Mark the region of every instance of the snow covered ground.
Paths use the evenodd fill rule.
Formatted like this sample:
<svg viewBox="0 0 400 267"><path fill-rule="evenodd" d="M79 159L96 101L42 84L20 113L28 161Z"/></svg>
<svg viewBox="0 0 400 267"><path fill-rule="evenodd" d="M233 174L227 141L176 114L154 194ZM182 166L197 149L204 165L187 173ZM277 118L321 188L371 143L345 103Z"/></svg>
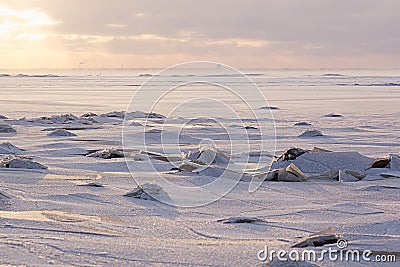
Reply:
<svg viewBox="0 0 400 267"><path fill-rule="evenodd" d="M0 125L8 125L15 130L0 132L0 160L14 158L41 164L45 169L7 168L6 163L0 170L0 264L37 266L142 265L244 266L268 264L257 259L258 252L265 248L290 250L293 245L313 234L327 229L348 241L348 249L371 250L373 255L395 255L399 261L400 233L399 213L400 187L395 159L387 167L367 169L352 157L359 173L375 175L353 182L340 182L305 170L317 165L308 162L313 153L292 161L310 178L303 182L264 181L255 192L249 193L250 180L267 170L273 155L278 157L289 147L299 147L310 150L314 147L337 152L359 152L364 157L362 162L368 165L377 159L400 152L399 91L400 73L395 71L278 71L254 70L246 71L265 95L271 108L265 107L266 103L258 99L251 100L251 106L264 111L265 116L257 121L249 117L241 117L241 121L233 119L228 113L216 112L210 121L200 117L211 114L205 111L211 104L201 101L179 113L164 118L155 114L148 119L140 112L127 116L116 111L126 110L133 95L148 77L142 70L103 71L100 77L98 72L60 71L49 76L15 75L0 77ZM136 182L151 177L154 182L154 173L143 167L150 163L167 180L179 186L198 186L213 182L225 166L224 155L238 164L250 155L245 177L227 195L207 205L187 208L168 205L149 199L124 196L137 187ZM239 114L247 114L234 98L203 84L185 89L157 107L156 113L168 115L167 111L190 96L202 97L213 95L234 107ZM215 142L221 160L208 162L212 168L195 170L189 168L209 159L209 155L188 156L189 151L195 154L203 140ZM276 125L276 150L260 150L260 124ZM185 75L165 77L149 91L157 97L170 87L191 77L189 71ZM362 266L366 263L332 261L326 259L315 266ZM241 154L230 146L240 143L244 129L251 148ZM235 77L221 75L213 78L240 88L251 97L252 92L235 84ZM146 133L146 150L132 144L144 137ZM319 130L322 136L298 136L310 130ZM337 245L331 243L311 248L320 251ZM129 147L123 147L122 132L130 140ZM248 218L240 223L223 223L236 221L234 217ZM179 147L172 141L175 135L179 135ZM254 171L260 161L266 168ZM209 78L207 74L201 74L198 79ZM160 147L162 133L166 136ZM396 266L394 262L383 266ZM330 158L325 154L321 158Z"/></svg>

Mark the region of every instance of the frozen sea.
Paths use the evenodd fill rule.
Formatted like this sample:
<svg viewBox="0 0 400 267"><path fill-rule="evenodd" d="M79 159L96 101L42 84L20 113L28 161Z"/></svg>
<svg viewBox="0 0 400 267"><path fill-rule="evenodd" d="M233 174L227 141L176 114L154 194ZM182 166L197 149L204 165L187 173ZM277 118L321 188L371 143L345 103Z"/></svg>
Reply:
<svg viewBox="0 0 400 267"><path fill-rule="evenodd" d="M267 166L273 155L277 156L290 147L309 149L315 147L338 152L358 152L367 157L351 155L368 163L377 158L400 153L400 70L240 70L245 76L216 65L214 69L184 69L164 71L157 69L45 70L0 70L0 115L8 117L0 120L0 124L9 124L16 132L0 133L0 159L9 156L37 162L48 168L41 170L0 168L0 266L340 266L365 266L366 262L322 261L309 263L265 262L258 260L257 253L265 248L289 251L293 245L316 235L336 234L348 241L348 250L371 250L372 256L389 255L400 257L400 194L399 173L352 182L340 182L334 179L312 179L299 183L270 181L263 181L255 192L249 192L249 179L239 180L229 193L204 205L189 208L165 204L149 199L126 197L137 185L139 177L154 177L154 172L145 166L150 162L166 180L183 187L210 185L216 180L217 168L202 172L179 171L170 164L175 160L182 164L181 153L195 152L199 144L213 142L222 153L228 154L238 167L247 154L252 160L246 169ZM104 159L86 156L104 149L116 149L120 154L123 148L122 136L128 143L124 154L132 153L133 157ZM58 129L68 129L72 136L55 136L48 133ZM321 130L322 136L298 137L307 130ZM82 119L71 115L54 117L49 116L72 113L78 116L88 112L96 113ZM318 252L329 247L336 248L334 242L318 247L310 247ZM142 113L133 111L156 112L147 120L143 120ZM196 199L194 193L177 196L187 200ZM128 111L130 115L124 120L120 113L111 111ZM146 147L142 147L143 130L147 135ZM237 219L245 218L244 223L228 223ZM160 142L161 128L167 137ZM368 262L369 266L382 266L377 262ZM391 261L383 266L398 266ZM386 173L389 168L374 171ZM218 154L223 164L225 157ZM354 162L345 162L348 167Z"/></svg>
<svg viewBox="0 0 400 267"><path fill-rule="evenodd" d="M257 118L260 120L273 118L276 124L277 135L277 152L292 146L302 146L306 147L319 146L327 149L346 151L358 151L374 157L389 153L398 153L400 149L400 89L400 70L240 70L258 86L268 103L261 100L251 84L243 82L243 78L220 70L178 70L159 75L151 84L140 87L152 76L161 71L157 69L114 69L110 70L48 70L22 71L4 70L0 71L0 113L10 118L35 117L52 114L71 113L78 115L88 112L126 111L132 98L138 90L143 90L152 102L175 86L191 80L208 81L230 87L240 95L246 95L252 109L257 109L267 105L279 108L271 112L264 112L266 118ZM184 87L172 97L162 99L158 104L157 112L179 118L178 114L169 114L170 109L178 106L188 97L206 98L211 97L228 104L216 112L209 112L210 101L198 102L195 107L183 108L183 117L194 118L204 116L216 119L229 119L231 115L228 108L233 108L236 113L241 111L240 99L229 94L220 88L209 84L201 84L195 87ZM325 137L313 139L302 139L297 136L307 129L321 130ZM308 122L309 126L293 126L300 122ZM339 114L343 117L324 117L329 114ZM247 119L246 115L238 114L243 119Z"/></svg>

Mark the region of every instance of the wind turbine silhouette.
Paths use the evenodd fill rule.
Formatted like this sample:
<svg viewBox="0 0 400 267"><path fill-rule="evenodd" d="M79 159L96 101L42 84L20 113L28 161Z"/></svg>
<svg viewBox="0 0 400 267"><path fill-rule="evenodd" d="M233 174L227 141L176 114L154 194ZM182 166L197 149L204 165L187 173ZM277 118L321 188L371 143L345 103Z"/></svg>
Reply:
<svg viewBox="0 0 400 267"><path fill-rule="evenodd" d="M79 69L83 69L82 68L85 63L85 60L82 60L79 64Z"/></svg>

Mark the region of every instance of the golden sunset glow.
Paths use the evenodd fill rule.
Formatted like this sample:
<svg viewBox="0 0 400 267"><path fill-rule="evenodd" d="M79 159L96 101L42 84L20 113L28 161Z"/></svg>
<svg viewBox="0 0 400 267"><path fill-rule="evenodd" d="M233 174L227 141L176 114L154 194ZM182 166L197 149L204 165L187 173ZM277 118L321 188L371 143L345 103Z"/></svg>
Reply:
<svg viewBox="0 0 400 267"><path fill-rule="evenodd" d="M75 68L84 60L86 68L117 68L123 65L127 67L161 67L185 61L196 60L205 60L218 61L242 67L293 68L331 67L390 68L399 66L400 38L390 25L400 21L399 16L394 10L398 10L399 2L393 1L385 7L369 0L364 6L349 6L347 10L338 12L338 4L331 3L329 8L318 6L310 6L307 1L298 1L292 4L275 2L265 3L261 1L254 5L224 1L218 3L178 4L172 9L168 9L163 2L156 6L154 2L119 0L112 6L94 1L70 1L66 3L45 0L41 1L29 0L13 1L5 0L0 6L0 69L25 68ZM380 33L372 34L369 29Z"/></svg>

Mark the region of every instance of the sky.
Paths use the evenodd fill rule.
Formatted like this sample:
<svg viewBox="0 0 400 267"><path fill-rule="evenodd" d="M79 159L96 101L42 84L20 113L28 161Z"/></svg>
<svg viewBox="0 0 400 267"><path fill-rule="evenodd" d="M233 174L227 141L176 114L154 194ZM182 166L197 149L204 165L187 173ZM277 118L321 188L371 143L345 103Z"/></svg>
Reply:
<svg viewBox="0 0 400 267"><path fill-rule="evenodd" d="M400 0L249 0L245 1L215 0L190 1L186 0L115 0L111 1L89 0L0 0L0 69L16 69L51 68L64 69L81 67L86 68L159 68L184 62L200 60L220 62L239 68L400 68Z"/></svg>

